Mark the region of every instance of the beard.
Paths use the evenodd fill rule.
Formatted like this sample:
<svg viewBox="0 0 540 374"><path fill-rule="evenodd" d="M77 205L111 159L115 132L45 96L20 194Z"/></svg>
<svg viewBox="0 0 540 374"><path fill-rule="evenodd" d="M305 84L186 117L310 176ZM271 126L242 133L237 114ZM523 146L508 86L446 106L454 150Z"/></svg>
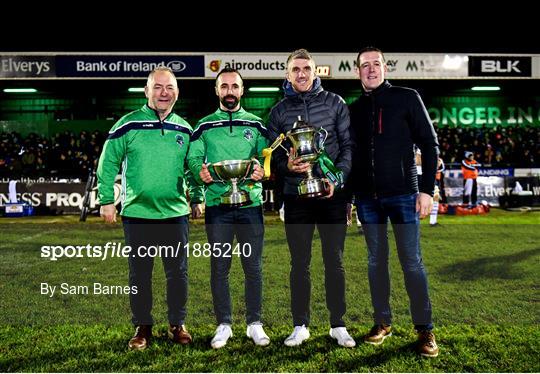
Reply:
<svg viewBox="0 0 540 374"><path fill-rule="evenodd" d="M228 110L232 110L233 109L237 106L239 102L239 98L233 95L227 95L222 98L221 97L221 102ZM234 99L232 100L227 100L229 99Z"/></svg>

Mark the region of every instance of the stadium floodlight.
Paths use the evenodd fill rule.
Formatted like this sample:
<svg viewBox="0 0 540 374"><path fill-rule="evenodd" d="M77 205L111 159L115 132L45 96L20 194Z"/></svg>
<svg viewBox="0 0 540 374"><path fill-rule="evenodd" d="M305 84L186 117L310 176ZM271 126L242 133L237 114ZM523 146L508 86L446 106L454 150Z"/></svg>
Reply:
<svg viewBox="0 0 540 374"><path fill-rule="evenodd" d="M37 91L36 89L32 88L7 88L2 90L5 93L36 93Z"/></svg>
<svg viewBox="0 0 540 374"><path fill-rule="evenodd" d="M257 93L264 92L277 92L279 91L279 87L252 87L248 88L249 93L250 92L259 92Z"/></svg>
<svg viewBox="0 0 540 374"><path fill-rule="evenodd" d="M475 86L470 89L473 91L499 91L502 89L498 86Z"/></svg>
<svg viewBox="0 0 540 374"><path fill-rule="evenodd" d="M143 87L130 87L132 88L128 88L128 92L138 93L143 92L144 92L145 88Z"/></svg>
<svg viewBox="0 0 540 374"><path fill-rule="evenodd" d="M468 56L460 56L458 55L453 57L449 55L445 55L442 65L443 69L450 70L457 70L468 63Z"/></svg>

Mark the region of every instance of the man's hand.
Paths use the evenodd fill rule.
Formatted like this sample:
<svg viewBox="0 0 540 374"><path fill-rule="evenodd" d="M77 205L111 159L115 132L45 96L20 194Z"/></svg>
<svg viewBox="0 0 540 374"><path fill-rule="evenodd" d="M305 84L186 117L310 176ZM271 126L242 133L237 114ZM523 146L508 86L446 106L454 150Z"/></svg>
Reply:
<svg viewBox="0 0 540 374"><path fill-rule="evenodd" d="M255 181L257 181L261 180L264 176L264 168L259 165L261 164L255 163L254 162L253 172L251 176L251 179Z"/></svg>
<svg viewBox="0 0 540 374"><path fill-rule="evenodd" d="M351 226L352 224L352 212L353 204L349 203L347 203L347 210L346 214L347 218L347 226Z"/></svg>
<svg viewBox="0 0 540 374"><path fill-rule="evenodd" d="M335 188L334 184L329 181L328 179L324 178L323 180L328 187L328 194L323 196L322 198L327 199L332 197L334 192Z"/></svg>
<svg viewBox="0 0 540 374"><path fill-rule="evenodd" d="M421 192L420 192L417 197L416 204L416 212L420 212L420 219L422 219L426 217L430 214L433 204L433 198L428 194Z"/></svg>
<svg viewBox="0 0 540 374"><path fill-rule="evenodd" d="M208 169L208 167L204 162L200 171L199 175L201 179L204 183L209 183L213 182L213 179Z"/></svg>
<svg viewBox="0 0 540 374"><path fill-rule="evenodd" d="M302 174L307 172L311 166L308 162L304 162L298 158L296 158L296 154L291 146L290 150L287 166L290 171L296 173Z"/></svg>
<svg viewBox="0 0 540 374"><path fill-rule="evenodd" d="M203 204L201 203L193 203L195 204L191 204L191 215L193 219L196 219L202 217L203 211Z"/></svg>
<svg viewBox="0 0 540 374"><path fill-rule="evenodd" d="M116 223L116 208L114 204L108 204L106 205L102 205L100 208L100 215L104 220L107 223Z"/></svg>

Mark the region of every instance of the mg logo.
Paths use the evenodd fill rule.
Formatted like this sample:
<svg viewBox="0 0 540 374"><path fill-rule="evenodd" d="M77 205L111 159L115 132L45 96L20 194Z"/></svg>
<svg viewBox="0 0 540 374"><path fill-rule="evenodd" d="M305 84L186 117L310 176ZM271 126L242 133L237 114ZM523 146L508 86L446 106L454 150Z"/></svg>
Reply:
<svg viewBox="0 0 540 374"><path fill-rule="evenodd" d="M521 73L521 71L518 67L520 61L514 60L515 61L510 60L506 61L494 60L481 60L481 72L486 73L505 73L514 72Z"/></svg>
<svg viewBox="0 0 540 374"><path fill-rule="evenodd" d="M418 67L415 60L411 61L409 60L407 63L406 67L406 71L418 71Z"/></svg>
<svg viewBox="0 0 540 374"><path fill-rule="evenodd" d="M348 60L341 60L338 69L338 71L347 71L347 72L351 71L351 66ZM353 65L356 66L356 62L354 62Z"/></svg>
<svg viewBox="0 0 540 374"><path fill-rule="evenodd" d="M166 66L170 68L173 72L181 72L186 69L186 64L182 61L169 61Z"/></svg>

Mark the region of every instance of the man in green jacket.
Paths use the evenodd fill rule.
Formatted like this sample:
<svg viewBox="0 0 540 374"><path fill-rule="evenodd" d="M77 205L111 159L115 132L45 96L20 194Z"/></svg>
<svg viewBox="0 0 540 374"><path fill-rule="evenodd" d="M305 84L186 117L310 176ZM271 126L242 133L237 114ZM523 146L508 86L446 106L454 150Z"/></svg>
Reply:
<svg viewBox="0 0 540 374"><path fill-rule="evenodd" d="M149 345L152 334L152 272L155 253L151 253L149 246L168 246L167 250L157 254L162 258L167 281L167 296L169 329L168 335L175 343L188 344L193 340L183 324L186 314L187 288L188 283L186 249L188 241L188 219L189 207L186 194L186 173L184 167L192 133L191 126L172 111L179 93L175 74L168 68L162 66L155 69L149 74L145 91L148 102L141 108L122 117L110 130L99 161L97 172L101 216L108 223L116 222L116 211L113 186L118 171L122 166L122 219L126 243L132 249L129 258L129 279L132 322L136 327L136 331L128 346L134 350L143 350ZM192 190L191 195L196 197L196 191Z"/></svg>
<svg viewBox="0 0 540 374"><path fill-rule="evenodd" d="M199 121L193 134L188 157L189 167L195 178L202 184L206 184L206 208L205 219L207 235L211 251L211 286L214 308L218 325L210 346L216 349L223 347L231 336L232 313L228 280L232 257L236 256L240 257L245 277L245 291L247 330L246 334L258 345L263 346L268 345L270 341L263 329L260 319L262 291L262 255L264 230L262 204L262 186L260 182L264 175L264 169L255 161L250 179L239 183L239 188L248 193L251 203L244 206L228 206L221 204L221 196L229 190L230 186L221 182L213 177L209 170L209 164L229 160L246 160L259 158L268 143L266 135L267 131L259 117L245 111L240 104L240 99L243 94L243 80L237 69L224 68L217 76L215 90L220 102L218 110ZM238 242L237 247L232 247L235 234Z"/></svg>

